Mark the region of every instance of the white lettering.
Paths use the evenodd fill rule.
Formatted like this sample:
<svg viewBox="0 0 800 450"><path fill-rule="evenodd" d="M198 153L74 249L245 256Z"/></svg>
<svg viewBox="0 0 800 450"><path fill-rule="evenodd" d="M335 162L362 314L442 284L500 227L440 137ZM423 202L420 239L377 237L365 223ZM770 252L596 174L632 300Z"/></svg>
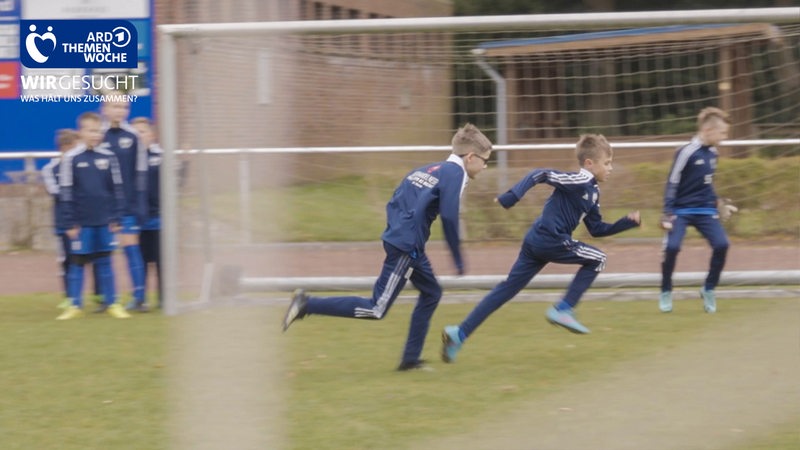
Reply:
<svg viewBox="0 0 800 450"><path fill-rule="evenodd" d="M111 47L109 43L62 43L62 47L65 53L107 53L111 52Z"/></svg>
<svg viewBox="0 0 800 450"><path fill-rule="evenodd" d="M87 42L113 42L113 34L110 32L96 32L94 33L89 33L87 36Z"/></svg>
<svg viewBox="0 0 800 450"><path fill-rule="evenodd" d="M104 62L113 63L127 62L127 54L123 53L84 53L84 57L86 62L95 62L100 63ZM102 45L108 45L107 43Z"/></svg>
<svg viewBox="0 0 800 450"><path fill-rule="evenodd" d="M61 76L49 75L21 75L20 79L23 91L55 90L82 91L91 89L98 91L104 90L113 91L131 91L136 89L136 76L108 75L65 75Z"/></svg>

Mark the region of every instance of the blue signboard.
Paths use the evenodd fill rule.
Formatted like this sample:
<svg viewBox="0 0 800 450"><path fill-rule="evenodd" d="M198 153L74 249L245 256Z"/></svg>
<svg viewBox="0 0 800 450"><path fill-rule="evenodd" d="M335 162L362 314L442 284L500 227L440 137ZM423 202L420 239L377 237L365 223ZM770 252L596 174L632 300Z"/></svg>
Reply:
<svg viewBox="0 0 800 450"><path fill-rule="evenodd" d="M56 131L63 128L76 128L76 117L87 111L99 112L103 95L111 92L126 94L130 100L130 115L153 118L152 85L152 55L153 9L152 0L93 0L89 5L83 0L0 0L0 118L0 152L31 151L56 151L54 140ZM12 182L7 173L24 170L24 161L0 159L0 183ZM48 160L38 159L36 168L41 168Z"/></svg>

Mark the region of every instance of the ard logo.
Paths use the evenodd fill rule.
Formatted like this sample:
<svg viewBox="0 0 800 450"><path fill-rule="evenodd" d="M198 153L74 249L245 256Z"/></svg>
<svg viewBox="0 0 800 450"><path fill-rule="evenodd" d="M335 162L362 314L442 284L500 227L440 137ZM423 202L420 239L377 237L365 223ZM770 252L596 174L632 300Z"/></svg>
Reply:
<svg viewBox="0 0 800 450"><path fill-rule="evenodd" d="M98 159L94 161L96 167L100 170L107 170L109 166L109 160L107 159Z"/></svg>

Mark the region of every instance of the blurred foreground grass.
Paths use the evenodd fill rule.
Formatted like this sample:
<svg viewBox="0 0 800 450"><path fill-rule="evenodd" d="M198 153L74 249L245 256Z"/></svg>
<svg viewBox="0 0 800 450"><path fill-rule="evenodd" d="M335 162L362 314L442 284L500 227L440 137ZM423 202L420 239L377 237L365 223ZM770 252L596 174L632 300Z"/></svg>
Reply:
<svg viewBox="0 0 800 450"><path fill-rule="evenodd" d="M443 325L460 321L473 304L442 304L434 317L423 357L430 360L435 372L394 372L406 333L411 304L397 304L385 320L378 322L309 317L297 323L282 337L276 318L282 313L282 306L215 310L169 318L155 312L123 321L92 315L74 321L56 322L55 300L48 295L0 298L0 393L0 447L4 449L170 449L167 425L172 410L167 381L175 363L167 355L177 326L201 320L234 321L236 316L262 316L266 334L275 333L275 342L284 343L283 357L270 362L282 376L277 389L289 388L284 394L289 449L398 449L474 427L486 418L513 413L516 406L551 392L569 390L571 385L610 371L616 364L691 343L694 336L713 327L731 331L757 312L769 309L795 313L798 299L723 300L718 315L701 314L699 302L676 302L676 311L668 316L656 313L654 302L584 302L580 316L593 331L592 336L576 336L547 325L542 317L545 303L509 303L479 329L452 367L438 361L439 333ZM788 450L800 447L800 437L795 426L800 417L789 418L734 450L759 449ZM213 367L220 384L231 382L223 374L248 368Z"/></svg>

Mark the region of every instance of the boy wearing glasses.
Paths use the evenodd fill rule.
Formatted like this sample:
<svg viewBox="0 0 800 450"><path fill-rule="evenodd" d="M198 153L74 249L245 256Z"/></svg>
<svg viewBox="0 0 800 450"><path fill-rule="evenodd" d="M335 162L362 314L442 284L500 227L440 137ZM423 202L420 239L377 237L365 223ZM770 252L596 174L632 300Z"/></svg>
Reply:
<svg viewBox="0 0 800 450"><path fill-rule="evenodd" d="M425 369L425 363L420 358L432 316L442 295L442 289L435 277L429 260L425 252L425 245L429 238L431 225L437 216L441 217L444 234L459 275L463 275L465 271L460 249L459 226L460 199L469 179L473 179L485 168L493 145L473 124L467 124L456 132L452 140L452 153L447 159L412 170L400 183L386 207L387 226L382 235L383 245L386 254L381 273L374 286L371 298L353 296L325 297L308 296L301 288L295 292L283 322L284 332L296 320L312 314L377 320L383 319L408 280L421 292L411 317L408 337L398 370Z"/></svg>

